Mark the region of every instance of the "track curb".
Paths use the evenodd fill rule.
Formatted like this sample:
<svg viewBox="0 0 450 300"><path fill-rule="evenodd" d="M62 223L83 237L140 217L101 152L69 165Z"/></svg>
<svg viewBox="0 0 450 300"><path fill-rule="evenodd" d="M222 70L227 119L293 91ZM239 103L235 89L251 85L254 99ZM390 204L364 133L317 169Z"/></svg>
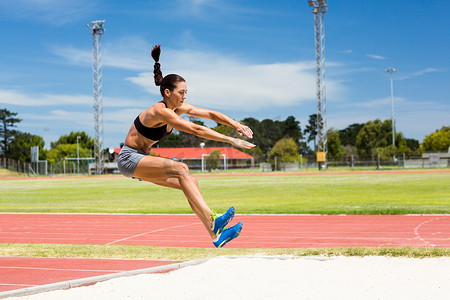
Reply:
<svg viewBox="0 0 450 300"><path fill-rule="evenodd" d="M110 274L78 279L43 285L27 288L4 292L0 292L0 299L12 297L19 297L58 290L70 289L71 288L87 286L95 284L99 282L106 281L111 279L143 274L162 273L170 272L176 270L189 266L197 265L205 262L209 259L205 258L206 259L201 259L166 265L141 269Z"/></svg>
<svg viewBox="0 0 450 300"><path fill-rule="evenodd" d="M126 277L137 275L146 274L165 273L181 269L182 268L202 264L212 259L221 258L236 259L245 257L246 258L258 258L283 260L294 259L309 259L322 261L333 260L333 257L310 256L302 257L296 257L289 255L276 255L272 256L255 254L257 255L243 256L229 256L229 255L205 258L178 263L169 264L164 266L160 266L141 269L110 274L72 280L55 283L33 287L3 292L0 293L0 299L12 297L19 297L59 290L65 290L80 287L93 285L97 283L117 278Z"/></svg>

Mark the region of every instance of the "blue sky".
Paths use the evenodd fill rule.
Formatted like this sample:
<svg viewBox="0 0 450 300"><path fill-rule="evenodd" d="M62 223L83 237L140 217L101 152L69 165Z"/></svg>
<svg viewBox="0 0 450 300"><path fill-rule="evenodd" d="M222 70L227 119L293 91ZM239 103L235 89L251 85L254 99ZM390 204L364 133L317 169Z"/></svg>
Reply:
<svg viewBox="0 0 450 300"><path fill-rule="evenodd" d="M94 137L92 82L92 37L86 24L94 20L106 20L103 38L104 147L118 147L124 139L135 116L144 109L160 100L159 90L153 83L150 50L154 44L162 44L161 62L163 74L178 73L187 80L189 92L187 103L220 111L237 120L247 118L283 120L291 115L301 122L301 129L305 128L309 115L316 113L313 15L306 0L276 1L251 0L247 1L227 0L137 0L131 1L105 0L0 0L0 107L17 113L23 121L18 125L19 130L42 136L47 144L72 131L85 131ZM391 118L390 83L386 68L395 66L394 81L395 112L398 131L421 142L425 136L444 126L450 126L450 38L448 13L450 6L448 1L426 1L348 0L344 1L328 1L328 11L325 15L327 99L328 128L343 129L353 123L364 123L378 118L382 120Z"/></svg>

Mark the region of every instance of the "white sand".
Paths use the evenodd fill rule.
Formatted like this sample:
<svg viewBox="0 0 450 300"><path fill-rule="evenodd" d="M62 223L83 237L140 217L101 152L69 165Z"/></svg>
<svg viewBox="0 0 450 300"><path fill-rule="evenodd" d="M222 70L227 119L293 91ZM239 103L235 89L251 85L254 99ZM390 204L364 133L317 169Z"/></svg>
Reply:
<svg viewBox="0 0 450 300"><path fill-rule="evenodd" d="M450 299L450 257L420 259L377 257L338 257L326 258L316 257L302 258L280 257L257 257L223 258L211 259L201 264L187 267L165 274L149 274L113 279L90 286L50 292L12 299L62 299L66 300L97 299L223 299L426 299Z"/></svg>

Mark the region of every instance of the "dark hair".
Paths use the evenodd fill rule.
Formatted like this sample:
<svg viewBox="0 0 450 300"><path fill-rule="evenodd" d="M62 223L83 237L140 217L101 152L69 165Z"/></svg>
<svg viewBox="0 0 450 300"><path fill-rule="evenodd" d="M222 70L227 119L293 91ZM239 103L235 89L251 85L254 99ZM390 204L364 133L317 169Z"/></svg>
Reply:
<svg viewBox="0 0 450 300"><path fill-rule="evenodd" d="M176 74L170 74L163 77L162 72L160 68L159 58L161 53L160 45L157 45L152 48L151 55L155 62L154 67L154 77L155 85L160 87L160 91L162 96L164 97L164 90L168 88L172 92L176 87L179 82L185 82L184 78Z"/></svg>

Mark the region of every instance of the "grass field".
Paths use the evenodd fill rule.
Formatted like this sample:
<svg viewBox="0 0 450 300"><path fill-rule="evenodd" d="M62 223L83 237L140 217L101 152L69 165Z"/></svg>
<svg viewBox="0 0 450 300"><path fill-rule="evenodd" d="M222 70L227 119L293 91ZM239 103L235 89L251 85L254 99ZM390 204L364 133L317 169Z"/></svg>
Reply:
<svg viewBox="0 0 450 300"><path fill-rule="evenodd" d="M222 256L268 255L314 256L371 256L412 257L417 258L450 256L450 249L446 248L393 247L359 247L337 248L323 248L307 249L303 248L293 249L273 249L263 248L244 249L222 248L218 249L210 248L183 248L124 245L78 245L56 244L0 244L0 256L52 257L91 258L132 259L164 260L175 261L184 261L203 258Z"/></svg>
<svg viewBox="0 0 450 300"><path fill-rule="evenodd" d="M197 177L202 192L210 207L220 212L226 210L230 205L234 205L240 214L406 214L450 214L450 172L442 173L422 173L418 172L396 173L380 173L375 171L367 173L323 173L319 175L286 175L274 173L268 176L259 176L255 174L227 174L227 176L201 176ZM84 213L192 213L182 192L118 176L87 176L67 178L37 178L28 180L23 178L0 180L0 212L61 212ZM174 248L110 245L57 245L35 244L0 244L0 255L5 256L74 257L97 258L157 259L178 261L222 255L249 255L254 254L303 256L308 255L376 255L420 257L450 256L450 249L438 249L405 247L393 248L359 248L309 249L214 249Z"/></svg>
<svg viewBox="0 0 450 300"><path fill-rule="evenodd" d="M450 173L374 173L355 174L298 175L198 177L200 188L209 206L219 212L227 209L230 205L234 205L239 213L244 214L262 213L266 214L450 214ZM87 176L61 179L35 179L31 180L17 179L0 181L0 212L54 212L101 213L192 213L182 192L119 176L107 177L91 177Z"/></svg>

